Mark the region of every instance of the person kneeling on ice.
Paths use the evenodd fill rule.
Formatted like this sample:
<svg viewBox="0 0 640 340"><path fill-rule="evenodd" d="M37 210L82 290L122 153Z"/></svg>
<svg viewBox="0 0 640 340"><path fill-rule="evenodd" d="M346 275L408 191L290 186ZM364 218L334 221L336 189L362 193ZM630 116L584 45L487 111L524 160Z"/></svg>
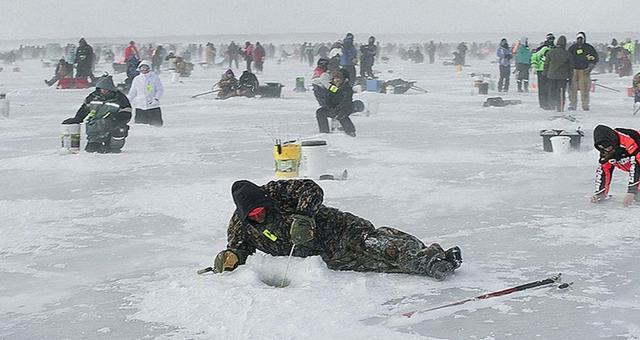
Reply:
<svg viewBox="0 0 640 340"><path fill-rule="evenodd" d="M228 69L221 77L217 84L216 84L219 90L218 92L217 99L226 99L232 97L236 95L239 84L238 78L237 80L232 70Z"/></svg>
<svg viewBox="0 0 640 340"><path fill-rule="evenodd" d="M231 189L236 209L228 225L228 240L227 249L220 252L214 259L213 271L217 273L233 270L246 262L248 256L259 250L274 256L286 256L291 254L296 257L320 256L330 269L369 272L404 273L428 276L438 280L443 280L452 274L462 263L461 250L456 246L445 251L437 242L427 246L416 237L390 227L375 228L371 222L363 218L323 205L323 191L317 183L308 179L287 180L271 181L265 185L259 186L247 180L235 181Z"/></svg>
<svg viewBox="0 0 640 340"><path fill-rule="evenodd" d="M125 142L125 139L128 135L129 126L127 124L131 118L131 106L126 96L115 87L111 76L105 76L100 78L96 84L96 90L88 95L74 117L65 119L61 124L80 124L86 119L86 124L87 144L84 150L88 152L111 153L119 153Z"/></svg>
<svg viewBox="0 0 640 340"><path fill-rule="evenodd" d="M257 78L254 74L247 70L244 70L238 81L238 85L237 94L239 96L245 96L250 98L255 97L257 91L259 86L259 82Z"/></svg>
<svg viewBox="0 0 640 340"><path fill-rule="evenodd" d="M135 105L135 114L134 123L149 124L155 126L163 126L162 114L159 103L164 91L162 83L160 79L155 73L151 71L151 64L147 61L142 61L138 67L139 74L133 80L128 96L129 100Z"/></svg>
<svg viewBox="0 0 640 340"><path fill-rule="evenodd" d="M349 72L345 69L338 69L332 73L332 79L327 89L328 93L324 105L317 109L316 116L320 133L330 133L330 128L328 118L336 118L340 123L346 134L353 137L356 137L355 127L348 115L354 112L353 91L349 81Z"/></svg>
<svg viewBox="0 0 640 340"><path fill-rule="evenodd" d="M637 168L640 161L640 157L638 154L640 150L640 134L637 130L621 128L611 129L609 126L599 125L594 129L594 146L600 153L599 161L600 165L596 172L596 191L591 200L594 204L607 198L614 168L629 172L629 177L627 191L623 201L625 207L630 206L634 200L637 200L638 186L640 182L640 169Z"/></svg>

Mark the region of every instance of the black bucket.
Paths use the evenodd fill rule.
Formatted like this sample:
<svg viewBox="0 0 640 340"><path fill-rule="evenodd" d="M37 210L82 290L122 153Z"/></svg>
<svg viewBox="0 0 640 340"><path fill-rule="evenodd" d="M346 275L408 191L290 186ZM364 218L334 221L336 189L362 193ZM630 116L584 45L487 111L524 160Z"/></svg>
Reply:
<svg viewBox="0 0 640 340"><path fill-rule="evenodd" d="M484 82L478 84L478 88L479 94L483 95L487 95L488 94L489 84L490 83Z"/></svg>
<svg viewBox="0 0 640 340"><path fill-rule="evenodd" d="M545 130L541 130L540 135L543 139L543 150L547 152L551 152L553 151L551 142L549 138L556 136L565 136L570 137L570 147L574 149L579 149L581 144L581 140L584 135L583 131L579 130L566 130L550 129Z"/></svg>
<svg viewBox="0 0 640 340"><path fill-rule="evenodd" d="M259 86L258 94L262 96L262 97L273 98L280 98L281 96L281 89L285 86L279 83L266 83L266 85L263 85Z"/></svg>

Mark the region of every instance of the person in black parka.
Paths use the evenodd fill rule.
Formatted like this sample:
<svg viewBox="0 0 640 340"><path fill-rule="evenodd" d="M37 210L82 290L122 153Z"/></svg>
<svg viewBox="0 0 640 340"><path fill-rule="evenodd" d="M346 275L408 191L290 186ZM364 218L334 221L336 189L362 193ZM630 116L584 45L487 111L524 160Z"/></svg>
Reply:
<svg viewBox="0 0 640 340"><path fill-rule="evenodd" d="M317 109L316 116L320 132L325 133L330 133L330 128L328 118L334 118L338 120L347 135L354 137L356 136L355 127L349 116L353 111L353 91L349 81L349 72L345 69L340 69L332 72L332 79L328 88L327 96L325 101L325 105Z"/></svg>
<svg viewBox="0 0 640 340"><path fill-rule="evenodd" d="M85 149L87 152L110 153L119 153L124 145L125 140L128 135L129 126L126 124L130 121L132 114L132 109L129 101L126 95L118 90L114 84L111 76L103 76L96 82L96 90L87 96L75 116L64 120L61 124L79 124L86 120L86 126L87 143Z"/></svg>

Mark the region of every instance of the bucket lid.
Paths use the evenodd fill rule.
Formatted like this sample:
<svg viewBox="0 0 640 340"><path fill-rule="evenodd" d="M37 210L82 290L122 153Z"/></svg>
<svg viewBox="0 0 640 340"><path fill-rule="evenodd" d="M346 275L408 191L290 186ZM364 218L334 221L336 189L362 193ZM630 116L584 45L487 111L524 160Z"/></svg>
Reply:
<svg viewBox="0 0 640 340"><path fill-rule="evenodd" d="M303 141L301 144L301 146L322 146L327 145L326 141L322 140L312 140L308 141Z"/></svg>

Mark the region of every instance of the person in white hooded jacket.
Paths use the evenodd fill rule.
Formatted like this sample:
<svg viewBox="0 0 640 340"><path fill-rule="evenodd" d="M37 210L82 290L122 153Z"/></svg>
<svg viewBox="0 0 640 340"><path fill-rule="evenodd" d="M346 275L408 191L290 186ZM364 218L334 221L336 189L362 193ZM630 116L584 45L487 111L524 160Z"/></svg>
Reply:
<svg viewBox="0 0 640 340"><path fill-rule="evenodd" d="M135 109L135 114L134 123L149 124L155 126L163 126L163 121L160 106L160 98L162 97L164 89L161 80L155 73L151 71L151 65L147 60L140 62L138 68L139 74L133 80L128 96Z"/></svg>

